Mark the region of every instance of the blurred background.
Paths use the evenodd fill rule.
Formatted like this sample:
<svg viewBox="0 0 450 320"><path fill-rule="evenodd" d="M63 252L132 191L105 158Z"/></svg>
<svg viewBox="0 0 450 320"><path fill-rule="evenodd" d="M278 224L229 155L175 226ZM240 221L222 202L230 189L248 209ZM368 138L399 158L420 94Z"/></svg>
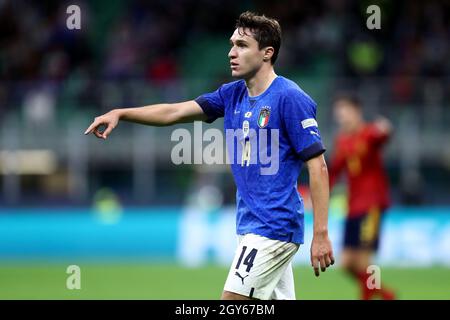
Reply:
<svg viewBox="0 0 450 320"><path fill-rule="evenodd" d="M224 165L175 165L171 160L172 148L178 143L171 140L172 132L178 128L195 129L192 124L158 128L121 123L105 142L82 134L96 116L115 108L189 100L218 88L220 84L231 81L227 55L235 21L242 11L251 10L277 18L283 29L282 47L276 66L276 72L297 82L318 104L318 123L330 157L336 131L330 103L334 93L343 90L356 91L362 99L368 121L382 114L392 121L396 131L384 154L391 185L393 207L387 212L377 261L382 267L382 278L398 290L399 298L428 299L450 299L450 108L450 4L446 1L353 1L347 0L309 1L229 1L222 3L213 0L131 1L0 1L0 298L53 299L97 298L154 299L215 299L220 296L235 246L234 216L235 186L228 167ZM299 299L357 299L357 289L338 267L316 280L308 265L312 220L311 208L307 205L305 242L295 259L296 290ZM330 232L339 261L345 203L345 185L341 184L332 193L330 213ZM66 267L77 264L81 269L82 290L68 290ZM369 30L366 25L368 5L377 4L381 10L381 29ZM66 23L71 14L65 10L75 3L81 10L81 29L68 30ZM306 170L299 176L299 188L309 204ZM224 121L218 120L211 125L203 124L203 131L212 128L222 129ZM192 148L201 150L209 143L198 141Z"/></svg>

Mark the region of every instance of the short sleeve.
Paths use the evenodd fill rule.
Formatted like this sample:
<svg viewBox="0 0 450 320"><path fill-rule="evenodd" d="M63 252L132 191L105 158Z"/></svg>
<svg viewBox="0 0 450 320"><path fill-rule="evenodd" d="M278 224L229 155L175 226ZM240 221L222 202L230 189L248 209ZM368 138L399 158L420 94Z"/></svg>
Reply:
<svg viewBox="0 0 450 320"><path fill-rule="evenodd" d="M282 110L282 116L289 141L296 153L300 158L304 162L325 152L325 149L322 142L316 118L316 103L305 94L297 90L292 90L287 93Z"/></svg>
<svg viewBox="0 0 450 320"><path fill-rule="evenodd" d="M195 99L195 100L199 105L207 116L207 120L204 122L211 123L217 119L224 116L225 105L224 92L224 85L220 87L220 88L213 92L204 94Z"/></svg>

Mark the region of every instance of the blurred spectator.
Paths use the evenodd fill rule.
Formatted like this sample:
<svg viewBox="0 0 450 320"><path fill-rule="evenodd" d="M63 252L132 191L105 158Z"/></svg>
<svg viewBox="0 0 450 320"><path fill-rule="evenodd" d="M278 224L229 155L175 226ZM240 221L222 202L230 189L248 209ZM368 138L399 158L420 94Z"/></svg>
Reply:
<svg viewBox="0 0 450 320"><path fill-rule="evenodd" d="M450 98L449 84L450 60L450 12L448 2L436 0L426 1L377 1L381 8L381 30L368 30L366 26L366 5L373 4L366 1L346 0L303 1L231 0L224 6L213 0L166 0L147 1L141 0L98 2L77 1L82 13L82 30L68 30L66 24L68 3L55 1L33 2L22 0L0 1L0 119L5 119L4 128L9 118L21 113L28 126L45 131L63 130L75 115L89 116L109 110L114 106L129 106L190 98L214 88L216 84L231 80L227 71L227 40L233 31L234 21L243 10L253 10L279 19L283 30L283 40L277 67L278 73L297 79L322 106L334 90L349 89L362 92L370 112L390 112L400 120L404 110L417 112L417 131L424 127L436 135L431 138L425 133L417 134L423 139L411 153L416 156L415 163L422 164L419 153L424 154L422 145L430 149L437 138L446 136L449 117L448 109ZM426 178L420 181L413 175L402 173L396 184L411 191L399 195L405 202L414 203L421 201L417 195L426 189ZM323 124L323 136L329 135L331 131L330 111L320 107L318 116ZM439 151L446 148L445 144L425 154L434 165L441 165ZM414 175L420 170L418 166L413 169ZM394 150L394 158L402 152ZM409 143L403 139L398 145Z"/></svg>

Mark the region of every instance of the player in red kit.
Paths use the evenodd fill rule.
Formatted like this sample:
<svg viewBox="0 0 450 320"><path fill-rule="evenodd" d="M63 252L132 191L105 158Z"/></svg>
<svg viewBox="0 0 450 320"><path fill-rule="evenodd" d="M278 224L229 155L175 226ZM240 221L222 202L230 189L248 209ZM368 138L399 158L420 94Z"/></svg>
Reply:
<svg viewBox="0 0 450 320"><path fill-rule="evenodd" d="M360 101L354 96L348 95L343 95L335 99L333 107L335 119L339 127L339 132L335 141L334 150L329 171L330 183L330 189L334 186L340 174L344 173L347 179L348 187L348 214L346 219L342 257L342 266L359 284L361 291L361 299L366 300L377 297L384 299L394 299L394 293L383 286L377 288L366 284L371 274L367 272L367 268L371 263L372 256L378 250L381 220L383 213L388 207L390 203L389 194L389 185L382 159L382 149L390 137L392 130L390 122L384 118L380 118L372 123L366 123L363 118Z"/></svg>

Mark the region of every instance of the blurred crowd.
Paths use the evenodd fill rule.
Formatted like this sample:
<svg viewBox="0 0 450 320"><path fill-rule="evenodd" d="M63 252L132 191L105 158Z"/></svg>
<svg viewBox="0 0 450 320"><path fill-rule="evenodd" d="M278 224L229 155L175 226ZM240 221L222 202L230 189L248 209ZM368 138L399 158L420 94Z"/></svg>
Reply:
<svg viewBox="0 0 450 320"><path fill-rule="evenodd" d="M363 93L365 105L379 113L390 113L398 129L390 164L397 185L402 185L403 193L414 191L415 198L421 191L421 168L426 168L430 193L439 181L449 189L450 149L446 148L445 134L449 132L450 111L450 3L446 1L326 0L318 1L296 0L232 0L221 2L214 0L152 0L46 1L0 0L0 128L4 133L0 139L0 148L41 148L55 151L59 165L58 170L42 179L57 193L70 185L67 170L74 177L81 177L76 164L70 169L68 163L79 163L79 153L66 151L64 144L68 126L75 127L74 115L81 115L88 124L90 117L115 107L139 105L193 98L217 87L220 83L231 80L227 66L228 40L234 29L234 22L242 11L249 10L279 19L283 32L282 46L276 67L278 73L299 82L321 106L327 106L335 90L350 89ZM83 178L101 185L111 177L110 172L124 172L124 179L128 181L131 170L137 170L133 162L106 164L98 159L99 154L92 151L88 156L91 165L97 164L95 177L84 169ZM153 169L159 189L167 190L167 203L173 200L172 186L161 187L162 182L186 180L187 169L162 171L170 165L164 160ZM332 120L328 108L320 108L318 116L326 142L332 140ZM372 4L379 5L381 14L381 29L368 30L367 20L371 14L365 10ZM81 9L81 29L69 30L66 23L71 13L65 11L74 3ZM3 191L15 186L20 194L18 180L2 179ZM123 155L122 145L116 141L107 154ZM41 185L35 182L32 187L22 186L32 194ZM15 118L26 121L26 125L16 124ZM19 127L22 138L11 130ZM114 185L123 183L115 176ZM121 134L127 142L132 136ZM395 111L409 110L409 115ZM170 171L175 177L166 178ZM101 172L109 166L111 171ZM74 132L83 132L77 127ZM435 199L442 199L441 193Z"/></svg>
<svg viewBox="0 0 450 320"><path fill-rule="evenodd" d="M198 39L210 35L221 35L225 43L233 30L234 21L242 10L248 9L278 18L284 31L279 67L283 70L296 70L300 73L347 77L383 76L391 79L394 98L407 102L414 97L414 83L418 77L440 77L447 78L450 70L450 46L449 3L444 1L352 1L346 0L308 1L289 0L285 1L227 1L225 5L213 0L131 1L77 1L81 10L82 30L68 30L66 24L68 3L59 1L16 1L0 1L0 109L12 107L22 98L27 86L50 82L57 86L72 78L84 80L79 99L96 93L89 84L90 80L137 78L150 83L158 83L178 80L186 76L181 73L184 50ZM381 30L367 30L366 23L368 16L365 9L371 4L378 4L381 9Z"/></svg>

